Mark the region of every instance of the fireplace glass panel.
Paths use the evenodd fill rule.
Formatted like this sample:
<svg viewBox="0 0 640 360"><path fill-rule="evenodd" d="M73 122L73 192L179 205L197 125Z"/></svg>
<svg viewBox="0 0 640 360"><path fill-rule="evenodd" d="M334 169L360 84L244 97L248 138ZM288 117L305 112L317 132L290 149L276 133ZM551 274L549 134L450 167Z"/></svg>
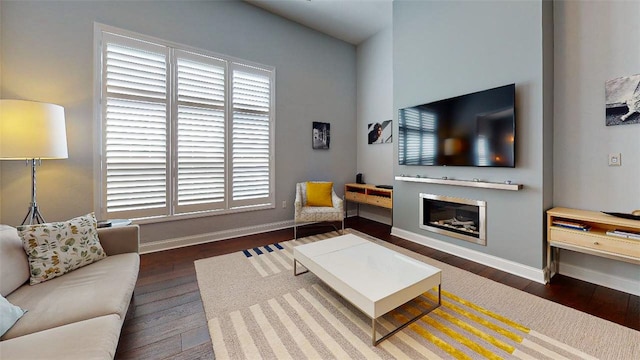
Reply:
<svg viewBox="0 0 640 360"><path fill-rule="evenodd" d="M483 201L479 201L427 194L420 194L421 198L421 222L420 227L424 229L480 244L486 245L485 232L485 213L486 203Z"/></svg>

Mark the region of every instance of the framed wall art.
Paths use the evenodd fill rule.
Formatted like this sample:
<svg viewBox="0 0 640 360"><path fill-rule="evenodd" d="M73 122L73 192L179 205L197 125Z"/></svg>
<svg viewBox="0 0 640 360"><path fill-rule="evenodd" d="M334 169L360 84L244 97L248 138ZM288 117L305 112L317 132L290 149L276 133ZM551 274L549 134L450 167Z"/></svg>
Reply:
<svg viewBox="0 0 640 360"><path fill-rule="evenodd" d="M317 122L313 122L312 127L313 134L312 135L312 149L329 149L330 145L330 123Z"/></svg>
<svg viewBox="0 0 640 360"><path fill-rule="evenodd" d="M630 76L621 77L606 81L605 86L606 108L606 126L633 124L640 124L640 74Z"/></svg>
<svg viewBox="0 0 640 360"><path fill-rule="evenodd" d="M392 120L386 120L386 121L374 123L369 123L367 128L368 144L373 144L392 143Z"/></svg>

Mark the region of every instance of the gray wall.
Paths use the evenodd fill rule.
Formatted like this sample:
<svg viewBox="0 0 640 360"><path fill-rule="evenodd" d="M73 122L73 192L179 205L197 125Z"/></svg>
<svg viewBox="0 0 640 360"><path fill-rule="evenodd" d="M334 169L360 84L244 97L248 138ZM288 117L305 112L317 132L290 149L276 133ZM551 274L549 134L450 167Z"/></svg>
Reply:
<svg viewBox="0 0 640 360"><path fill-rule="evenodd" d="M392 28L390 27L373 36L357 47L357 154L357 172L363 174L366 183L375 184L393 184L393 143L368 145L367 124L393 119L394 115L393 106ZM391 220L391 212L387 209L366 205L360 205L360 216L390 224ZM355 173L353 179L355 183Z"/></svg>
<svg viewBox="0 0 640 360"><path fill-rule="evenodd" d="M587 210L629 212L640 207L640 124L605 127L604 86L606 80L640 73L640 2L590 2L556 1L554 5L555 23L555 80L554 141L556 150L554 154L554 205ZM639 266L563 250L561 257L560 272L583 279L598 278L603 282L612 274L629 279L637 283L640 279ZM622 167L608 167L608 153L622 153Z"/></svg>
<svg viewBox="0 0 640 360"><path fill-rule="evenodd" d="M393 11L393 67L394 109L406 107L511 83L516 83L517 131L516 168L506 168L399 166L394 160L394 173L470 180L476 178L486 181L502 182L508 180L525 185L522 191L494 190L396 181L394 189L394 227L468 248L539 269L544 267L544 215L552 188L549 175L544 176L544 168L550 165L552 148L545 148L544 132L550 123L549 99L542 95L552 85L544 80L543 72L550 71L549 65L549 32L543 37L543 24L550 24L551 11L544 9L541 1L511 2L429 2L395 1ZM487 201L487 246L482 246L421 230L418 225L418 195L421 192ZM397 154L397 143L393 151Z"/></svg>
<svg viewBox="0 0 640 360"><path fill-rule="evenodd" d="M212 2L184 1L131 2L97 1L2 1L0 29L2 33L0 91L3 98L24 99L56 103L65 106L69 149L69 159L45 161L38 171L38 202L47 221L63 220L92 211L94 204L93 154L94 150L93 87L93 25L97 22L188 45L276 67L276 209L255 212L145 225L142 229L142 242L160 240L292 220L295 182L313 179L334 181L338 192L342 195L343 183L352 181L356 167L356 146L353 140L356 135L356 50L354 46L319 33L239 1ZM1 223L17 225L26 212L30 199L30 173L23 163L3 161L1 165ZM323 151L311 149L311 121L331 122L331 150ZM289 206L285 210L281 206L284 199Z"/></svg>

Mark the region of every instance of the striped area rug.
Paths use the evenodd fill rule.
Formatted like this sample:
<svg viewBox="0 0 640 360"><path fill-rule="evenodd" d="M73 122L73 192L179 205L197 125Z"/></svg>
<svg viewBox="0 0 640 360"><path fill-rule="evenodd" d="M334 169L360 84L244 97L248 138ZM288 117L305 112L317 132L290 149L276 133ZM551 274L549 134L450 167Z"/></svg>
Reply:
<svg viewBox="0 0 640 360"><path fill-rule="evenodd" d="M197 278L205 310L216 359L483 359L640 359L640 333L632 330L528 294L373 238L349 228L350 232L442 269L442 306L376 346L371 346L371 320L329 288L310 272L294 278L292 250L294 246L340 235L335 232L274 244L195 262ZM379 319L378 328L390 330L432 305L438 295L435 289Z"/></svg>

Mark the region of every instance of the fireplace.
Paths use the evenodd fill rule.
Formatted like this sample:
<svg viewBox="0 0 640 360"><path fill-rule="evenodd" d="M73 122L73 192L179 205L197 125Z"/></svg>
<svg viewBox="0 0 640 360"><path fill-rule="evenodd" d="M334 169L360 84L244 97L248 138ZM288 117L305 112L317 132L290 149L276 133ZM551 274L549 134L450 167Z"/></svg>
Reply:
<svg viewBox="0 0 640 360"><path fill-rule="evenodd" d="M482 201L420 193L420 228L486 246L486 202Z"/></svg>

